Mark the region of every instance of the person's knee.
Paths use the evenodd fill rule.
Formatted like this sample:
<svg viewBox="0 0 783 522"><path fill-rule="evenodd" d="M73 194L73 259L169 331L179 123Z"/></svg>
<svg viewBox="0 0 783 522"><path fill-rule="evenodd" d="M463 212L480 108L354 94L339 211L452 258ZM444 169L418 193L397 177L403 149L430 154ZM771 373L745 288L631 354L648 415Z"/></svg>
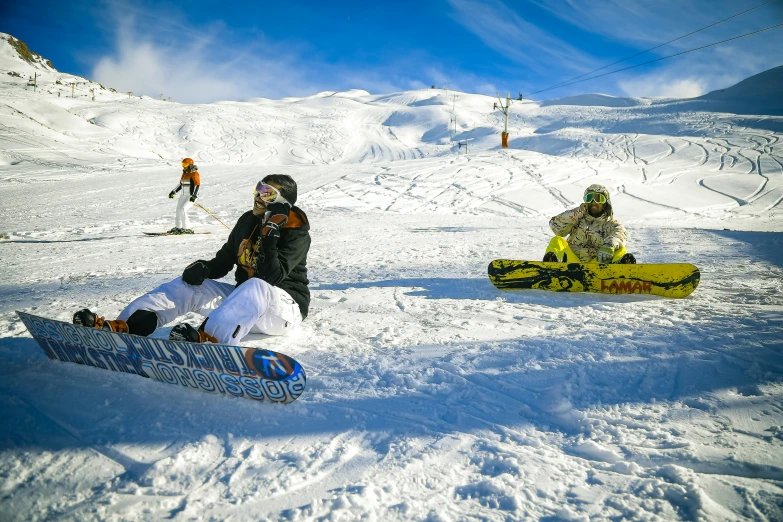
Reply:
<svg viewBox="0 0 783 522"><path fill-rule="evenodd" d="M153 333L157 327L158 322L158 318L155 312L148 310L135 310L126 321L129 333L142 336L147 336Z"/></svg>
<svg viewBox="0 0 783 522"><path fill-rule="evenodd" d="M266 301L268 300L272 291L273 286L261 279L253 277L242 284L237 290L238 291L243 293L247 292L257 296L259 295Z"/></svg>
<svg viewBox="0 0 783 522"><path fill-rule="evenodd" d="M182 276L179 276L165 284L170 288L178 292L187 292L191 293L196 292L200 290L202 285L191 285L185 282Z"/></svg>
<svg viewBox="0 0 783 522"><path fill-rule="evenodd" d="M558 251L562 251L569 246L564 237L558 236L554 236L550 241L548 248L548 250Z"/></svg>
<svg viewBox="0 0 783 522"><path fill-rule="evenodd" d="M627 252L626 248L622 245L620 248L615 251L613 256L612 263L616 263L617 262L624 257Z"/></svg>
<svg viewBox="0 0 783 522"><path fill-rule="evenodd" d="M251 277L244 283L240 287L247 285L248 288L252 287L265 289L266 287L271 286L267 282L259 278L255 277Z"/></svg>

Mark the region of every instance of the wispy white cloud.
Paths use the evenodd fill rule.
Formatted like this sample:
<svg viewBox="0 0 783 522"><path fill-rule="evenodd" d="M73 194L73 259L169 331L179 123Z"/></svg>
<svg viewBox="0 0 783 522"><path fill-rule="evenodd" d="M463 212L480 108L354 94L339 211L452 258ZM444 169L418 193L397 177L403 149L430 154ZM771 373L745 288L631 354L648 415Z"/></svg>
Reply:
<svg viewBox="0 0 783 522"><path fill-rule="evenodd" d="M653 77L641 77L629 80L619 82L620 88L626 96L637 97L691 98L696 97L705 93L706 86L703 80L696 78L676 78L672 79L662 78L660 74Z"/></svg>
<svg viewBox="0 0 783 522"><path fill-rule="evenodd" d="M454 60L414 49L397 52L373 65L324 60L314 45L303 41L272 41L260 32L239 34L220 22L193 27L186 14L167 4L153 12L124 0L107 0L110 12L106 16L115 45L95 62L92 77L109 87L157 97L161 94L180 102L199 102L266 97L304 96L327 90L364 89L376 94L434 86L492 95L496 91L526 92L544 86L541 79L572 77L604 64L574 44L581 30L590 30L641 48L693 29L680 19L701 11L700 23L704 22L705 0L695 0L681 7L682 16L673 17L674 0L660 0L660 14L654 7L659 4L647 0L594 2L587 0L562 0L555 9L549 1L535 0L576 28L561 38L529 22L500 0L448 0L453 9L451 18L478 37L489 48L507 59L484 74L477 69L453 64ZM546 93L544 97L595 92L641 96L692 95L697 92L725 87L748 76L783 63L783 29L657 64ZM731 12L744 8L729 5ZM725 7L728 0L714 0ZM667 15L672 27L664 25ZM667 52L676 52L682 48L670 48ZM656 38L656 26L662 36ZM640 59L662 55L650 54Z"/></svg>
<svg viewBox="0 0 783 522"><path fill-rule="evenodd" d="M553 95L592 91L638 96L692 97L720 88L725 88L745 78L783 63L783 30L777 29L692 53L554 91ZM678 37L760 4L764 0L696 0L689 2L674 0L639 0L632 2L621 0L607 0L600 2L588 0L562 0L555 2L544 0L530 1L579 30L600 35L608 41L624 44L625 51L605 62L611 62L633 53L627 51L628 47L644 50ZM607 69L601 73L691 49L750 32L776 23L783 14L783 3L778 1Z"/></svg>
<svg viewBox="0 0 783 522"><path fill-rule="evenodd" d="M632 75L623 73L617 75L616 80L620 93L631 96L664 97L695 97L711 91L731 86L746 78L780 64L783 59L771 60L769 56L761 56L752 48L727 45L705 50L668 61L651 71L640 67Z"/></svg>
<svg viewBox="0 0 783 522"><path fill-rule="evenodd" d="M533 4L547 11L554 16L584 31L600 35L617 42L637 44L642 47L651 47L687 34L764 3L764 0L693 0L686 2L679 0L603 0L599 2L592 0L528 0ZM770 25L772 20L780 20L783 15L783 5L778 0L682 39L672 44L668 50L694 47Z"/></svg>
<svg viewBox="0 0 783 522"><path fill-rule="evenodd" d="M500 1L483 2L476 0L448 0L454 10L453 19L475 35L487 46L505 57L538 73L552 72L553 63L558 68L578 72L584 72L595 66L595 59L574 46L527 21Z"/></svg>
<svg viewBox="0 0 783 522"><path fill-rule="evenodd" d="M603 0L599 2L591 0L529 0L534 4L581 30L602 35L620 42L642 42L652 45L675 38L697 28L693 24L704 19L707 12L698 8L694 2L683 2L679 0L632 1L620 0Z"/></svg>
<svg viewBox="0 0 783 522"><path fill-rule="evenodd" d="M372 67L322 62L310 45L302 42L272 42L262 34L239 39L220 23L196 30L183 21L184 14L173 12L154 14L121 2L112 4L112 15L116 20L114 37L115 47L99 58L93 69L92 77L104 84L121 90L157 97L161 95L176 101L190 103L245 99L257 97L278 98L289 96L305 96L328 90L364 89L374 93L384 93L435 86L481 93L494 88L484 77L458 70L450 70L425 52L413 50Z"/></svg>
<svg viewBox="0 0 783 522"><path fill-rule="evenodd" d="M179 38L162 38L158 35L171 35L171 31L161 31L161 26L176 27L176 23L158 18L154 21L157 27L153 32L147 23L149 15L145 13L143 23L137 23L141 14L124 12L115 14L120 20L116 34L116 48L98 60L94 68L93 77L100 82L122 90L156 97L161 94L180 102L200 102L231 99L242 99L261 94L270 97L279 97L313 89L303 71L297 64L297 56L281 45L269 42L260 37L253 42L236 45L224 36L224 30L218 26L203 31L179 33Z"/></svg>

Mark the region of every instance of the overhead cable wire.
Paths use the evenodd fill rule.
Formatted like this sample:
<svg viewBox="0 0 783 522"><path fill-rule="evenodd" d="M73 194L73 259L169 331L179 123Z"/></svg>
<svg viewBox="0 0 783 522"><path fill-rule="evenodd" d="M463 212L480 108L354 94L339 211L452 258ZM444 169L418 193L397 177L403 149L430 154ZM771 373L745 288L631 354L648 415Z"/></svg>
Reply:
<svg viewBox="0 0 783 522"><path fill-rule="evenodd" d="M598 75L583 79L569 82L537 91L525 94L524 96L528 96L562 87L579 83L591 80L623 71L675 57L699 50L742 38L776 28L783 26L783 22L772 26L731 38L692 49L656 59L623 68Z"/></svg>
<svg viewBox="0 0 783 522"><path fill-rule="evenodd" d="M557 84L548 89L551 89L568 84L573 81L583 77L636 57L659 48L699 32L715 26L749 12L764 6L775 1L776 0L768 0L768 1L719 21L699 29L673 39L653 47L601 67ZM540 93L544 91L536 91Z"/></svg>

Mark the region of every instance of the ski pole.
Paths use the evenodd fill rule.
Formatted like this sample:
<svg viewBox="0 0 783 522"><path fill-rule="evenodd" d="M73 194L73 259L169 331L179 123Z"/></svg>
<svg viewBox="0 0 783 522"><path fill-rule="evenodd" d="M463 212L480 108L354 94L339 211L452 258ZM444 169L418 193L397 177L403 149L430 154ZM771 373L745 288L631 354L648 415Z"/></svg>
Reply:
<svg viewBox="0 0 783 522"><path fill-rule="evenodd" d="M195 202L194 201L193 205L199 208L200 208L206 212L224 226L228 229L231 230L225 223L218 218L208 209Z"/></svg>

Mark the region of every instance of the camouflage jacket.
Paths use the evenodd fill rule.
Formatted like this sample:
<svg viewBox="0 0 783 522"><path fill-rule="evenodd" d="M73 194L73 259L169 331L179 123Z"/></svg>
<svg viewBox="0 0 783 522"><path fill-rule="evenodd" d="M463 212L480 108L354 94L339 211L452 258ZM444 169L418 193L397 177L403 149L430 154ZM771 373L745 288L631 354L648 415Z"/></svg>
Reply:
<svg viewBox="0 0 783 522"><path fill-rule="evenodd" d="M627 234L622 224L614 218L608 190L600 185L592 185L584 192L602 192L607 198L604 213L598 217L593 217L587 212L586 203L551 218L549 224L555 235L565 237L573 251L578 257L581 262L589 262L595 260L597 251L603 246L607 246L615 250L625 246L627 239Z"/></svg>

